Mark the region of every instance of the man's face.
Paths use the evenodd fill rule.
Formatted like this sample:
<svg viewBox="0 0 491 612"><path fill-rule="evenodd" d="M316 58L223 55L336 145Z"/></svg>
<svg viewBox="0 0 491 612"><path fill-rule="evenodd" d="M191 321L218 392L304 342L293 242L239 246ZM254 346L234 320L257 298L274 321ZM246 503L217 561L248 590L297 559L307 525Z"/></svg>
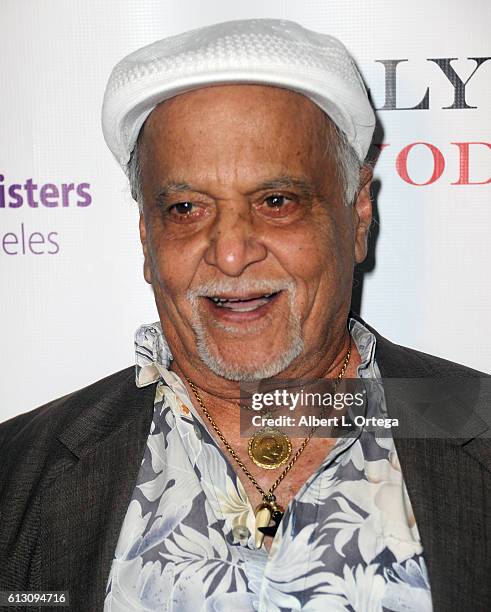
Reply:
<svg viewBox="0 0 491 612"><path fill-rule="evenodd" d="M139 226L145 255L144 278L152 284L164 333L178 362L184 360L230 380L252 380L274 376L278 373L300 375L303 364L318 360L343 329L350 302L354 262L365 258L367 228L371 219L367 184L363 188L354 207L345 205L333 155L327 152L334 135L325 114L306 97L283 89L250 84L210 87L180 95L159 105L148 117L141 140L140 151L144 212Z"/></svg>

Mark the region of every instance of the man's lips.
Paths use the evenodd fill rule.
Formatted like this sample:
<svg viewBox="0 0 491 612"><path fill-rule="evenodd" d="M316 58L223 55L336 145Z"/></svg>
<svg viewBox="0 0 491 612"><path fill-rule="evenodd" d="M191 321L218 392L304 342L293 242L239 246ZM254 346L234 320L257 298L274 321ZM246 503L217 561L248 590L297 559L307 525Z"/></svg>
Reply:
<svg viewBox="0 0 491 612"><path fill-rule="evenodd" d="M213 311L220 316L231 316L235 318L234 315L240 316L243 312L246 317L248 312L250 315L259 314L264 314L267 306L274 301L283 292L279 291L271 293L258 293L241 296L231 295L203 296L210 305Z"/></svg>
<svg viewBox="0 0 491 612"><path fill-rule="evenodd" d="M233 296L229 297L225 296L209 296L208 299L212 301L214 305L220 308L226 308L238 312L246 312L254 310L268 303L278 292L275 293L261 294L246 296Z"/></svg>

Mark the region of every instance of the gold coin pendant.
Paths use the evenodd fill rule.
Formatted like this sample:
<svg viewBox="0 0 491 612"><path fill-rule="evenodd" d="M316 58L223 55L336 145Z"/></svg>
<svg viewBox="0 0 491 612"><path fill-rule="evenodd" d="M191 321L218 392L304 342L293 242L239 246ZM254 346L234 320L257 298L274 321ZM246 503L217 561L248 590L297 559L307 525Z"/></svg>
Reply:
<svg viewBox="0 0 491 612"><path fill-rule="evenodd" d="M287 462L290 456L292 450L292 446L288 437L283 433L275 429L270 428L266 428L255 433L250 439L248 445L248 453L252 461L258 466L265 469L275 469Z"/></svg>

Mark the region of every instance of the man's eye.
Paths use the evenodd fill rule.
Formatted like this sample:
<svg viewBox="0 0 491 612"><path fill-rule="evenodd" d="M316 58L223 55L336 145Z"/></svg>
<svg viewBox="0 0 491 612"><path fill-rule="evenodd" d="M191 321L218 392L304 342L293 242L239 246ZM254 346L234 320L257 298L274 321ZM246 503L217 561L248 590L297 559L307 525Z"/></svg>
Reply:
<svg viewBox="0 0 491 612"><path fill-rule="evenodd" d="M298 201L292 196L278 194L274 194L264 198L258 210L262 214L271 218L278 218L278 219L291 216L296 211L298 211Z"/></svg>
<svg viewBox="0 0 491 612"><path fill-rule="evenodd" d="M266 198L264 202L268 205L267 206L273 209L278 209L284 206L289 200L286 196L280 195L273 195Z"/></svg>
<svg viewBox="0 0 491 612"><path fill-rule="evenodd" d="M169 207L169 212L172 214L176 214L180 216L190 215L195 210L195 206L192 202L186 201L184 202L180 202L173 205Z"/></svg>

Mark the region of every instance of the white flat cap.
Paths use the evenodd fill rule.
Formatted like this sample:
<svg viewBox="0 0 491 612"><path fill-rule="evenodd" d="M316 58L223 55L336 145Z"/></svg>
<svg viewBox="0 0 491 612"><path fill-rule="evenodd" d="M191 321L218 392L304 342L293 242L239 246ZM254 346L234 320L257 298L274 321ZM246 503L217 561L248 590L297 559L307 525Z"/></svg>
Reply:
<svg viewBox="0 0 491 612"><path fill-rule="evenodd" d="M288 89L305 95L321 108L345 134L361 160L366 157L375 125L375 117L359 72L344 45L334 37L306 29L295 22L272 19L251 19L221 23L197 29L157 41L130 54L117 64L111 73L105 92L102 113L102 128L107 145L121 166L125 169L143 123L156 105L165 100L191 90L215 85L235 83L264 84Z"/></svg>

